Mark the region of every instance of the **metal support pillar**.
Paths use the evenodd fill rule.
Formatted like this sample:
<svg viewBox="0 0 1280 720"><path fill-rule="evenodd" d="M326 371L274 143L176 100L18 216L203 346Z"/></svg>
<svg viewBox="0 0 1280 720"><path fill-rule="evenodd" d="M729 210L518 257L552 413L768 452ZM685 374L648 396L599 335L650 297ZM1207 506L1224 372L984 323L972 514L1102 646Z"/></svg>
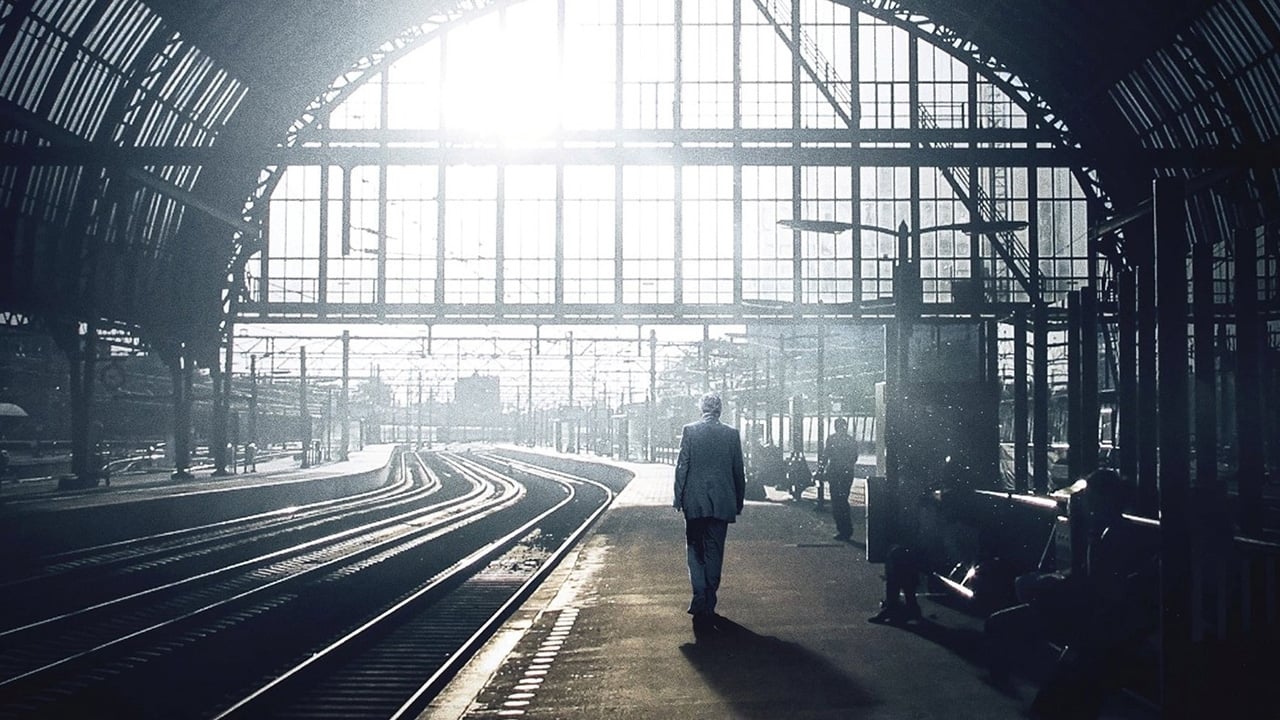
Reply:
<svg viewBox="0 0 1280 720"><path fill-rule="evenodd" d="M1137 441L1137 512L1148 517L1156 517L1158 506L1157 451L1158 435L1157 365L1156 356L1156 257L1154 236L1148 228L1136 227L1131 233L1137 274L1136 281L1137 310L1136 314L1137 342L1138 413L1136 425Z"/></svg>
<svg viewBox="0 0 1280 720"><path fill-rule="evenodd" d="M1077 458L1080 464L1079 471L1083 476L1098 467L1099 453L1099 386L1098 307L1095 291L1091 287L1079 290L1080 348L1080 375L1079 408L1080 412L1079 437L1081 451Z"/></svg>
<svg viewBox="0 0 1280 720"><path fill-rule="evenodd" d="M1067 293L1067 397L1068 483L1073 482L1083 476L1083 446L1084 442L1082 404L1082 361L1080 290L1073 290Z"/></svg>
<svg viewBox="0 0 1280 720"><path fill-rule="evenodd" d="M71 461L71 470L78 484L97 484L98 470L94 462L94 439L90 437L91 431L93 396L96 360L96 330L90 325L71 322L55 328L54 337L67 358L69 367L68 389L70 409Z"/></svg>
<svg viewBox="0 0 1280 720"><path fill-rule="evenodd" d="M1117 400L1119 459L1118 468L1123 476L1133 482L1137 478L1138 456L1138 435L1137 430L1139 423L1136 327L1136 275L1130 267L1117 270L1117 341L1118 355Z"/></svg>
<svg viewBox="0 0 1280 720"><path fill-rule="evenodd" d="M1237 335L1236 370L1237 481L1240 530L1246 536L1257 537L1263 525L1263 483L1265 470L1263 386L1262 361L1266 348L1265 326L1259 315L1257 253L1257 237L1253 228L1240 228L1234 236L1236 329Z"/></svg>
<svg viewBox="0 0 1280 720"><path fill-rule="evenodd" d="M527 385L526 393L528 401L529 417L527 431L527 443L531 446L536 445L536 419L535 410L533 402L533 383L534 363L533 359L534 351L534 345L531 341L528 351L528 362Z"/></svg>
<svg viewBox="0 0 1280 720"><path fill-rule="evenodd" d="M647 462L655 462L654 447L654 418L656 402L656 330L651 329L649 337L649 352L650 356L649 373L649 389L646 408L646 454Z"/></svg>
<svg viewBox="0 0 1280 720"><path fill-rule="evenodd" d="M1027 325L1025 311L1018 310L1014 316L1013 332L1014 360L1014 425L1013 429L1014 447L1014 491L1018 493L1028 492L1028 392L1027 345L1026 341Z"/></svg>
<svg viewBox="0 0 1280 720"><path fill-rule="evenodd" d="M1049 446L1048 439L1048 407L1049 399L1048 376L1048 320L1046 308L1041 304L1036 304L1033 309L1033 342L1032 375L1033 405L1032 436L1033 448L1032 454L1033 470L1032 477L1035 493L1044 494L1048 492L1050 484L1048 461Z"/></svg>
<svg viewBox="0 0 1280 720"><path fill-rule="evenodd" d="M350 332L344 330L342 336L342 361L341 391L338 403L338 412L340 427L340 450L339 459L345 461L349 459L350 449L350 355Z"/></svg>
<svg viewBox="0 0 1280 720"><path fill-rule="evenodd" d="M301 467L306 468L311 467L311 449L312 431L307 392L306 349L303 347L299 349L300 369L299 399L300 407L301 435L302 444Z"/></svg>
<svg viewBox="0 0 1280 720"><path fill-rule="evenodd" d="M174 471L170 478L177 480L193 479L190 472L191 458L191 416L193 369L191 361L187 354L185 343L178 343L177 352L171 364L171 375L173 387L173 418L174 424L173 453Z"/></svg>
<svg viewBox="0 0 1280 720"><path fill-rule="evenodd" d="M568 336L568 411L569 415L568 420L569 429L568 452L573 453L578 453L578 421L575 404L575 395L574 340L573 333L569 331Z"/></svg>
<svg viewBox="0 0 1280 720"><path fill-rule="evenodd" d="M777 373L778 384L777 403L777 431L778 445L784 453L788 450L786 446L787 436L785 430L785 426L788 416L786 380L787 376L786 349L786 337L779 337L779 349Z"/></svg>
<svg viewBox="0 0 1280 720"><path fill-rule="evenodd" d="M212 438L214 470L212 476L224 476L230 474L228 467L234 468L234 448L228 453L229 438L228 427L230 411L231 385L234 351L234 334L228 325L223 368L220 370L216 363L210 368L214 394Z"/></svg>
<svg viewBox="0 0 1280 720"><path fill-rule="evenodd" d="M1179 178L1158 178L1154 183L1153 207L1157 247L1159 436L1159 496L1161 548L1161 707L1166 719L1194 717L1194 698L1191 694L1192 588L1192 555L1189 482L1188 329L1188 308L1186 263L1187 247L1184 185Z"/></svg>
<svg viewBox="0 0 1280 720"><path fill-rule="evenodd" d="M820 331L817 355L817 366L816 389L817 405L815 414L817 427L817 452L820 457L825 455L825 442L827 431L827 410L828 402L825 387L825 326ZM821 485L818 490L821 494ZM821 502L821 495L818 500Z"/></svg>
<svg viewBox="0 0 1280 720"><path fill-rule="evenodd" d="M1202 490L1212 490L1216 500L1225 500L1225 487L1219 485L1217 468L1218 442L1216 419L1217 401L1213 274L1213 248L1211 243L1201 241L1192 247L1192 260L1195 391L1195 475L1193 485Z"/></svg>
<svg viewBox="0 0 1280 720"><path fill-rule="evenodd" d="M257 433L257 419L258 389L256 367L256 356L250 356L250 386L248 427L245 441L256 445L258 440Z"/></svg>
<svg viewBox="0 0 1280 720"><path fill-rule="evenodd" d="M898 347L901 341L900 322L893 320L885 324L885 366L884 371L886 380L884 391L884 459L885 463L884 474L889 487L895 487L899 479L899 458L900 446L898 436L898 419L899 407L895 399L900 395L901 381L897 359L899 355Z"/></svg>

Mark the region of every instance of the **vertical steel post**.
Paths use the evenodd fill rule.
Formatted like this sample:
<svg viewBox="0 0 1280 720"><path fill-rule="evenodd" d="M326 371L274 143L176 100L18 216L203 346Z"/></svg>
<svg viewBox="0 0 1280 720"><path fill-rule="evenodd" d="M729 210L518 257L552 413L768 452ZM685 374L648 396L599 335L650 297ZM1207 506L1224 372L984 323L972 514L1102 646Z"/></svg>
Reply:
<svg viewBox="0 0 1280 720"><path fill-rule="evenodd" d="M654 418L656 402L656 330L651 329L649 337L649 352L650 356L649 375L649 389L646 410L646 454L647 462L654 463Z"/></svg>
<svg viewBox="0 0 1280 720"><path fill-rule="evenodd" d="M257 444L257 416L258 394L256 367L256 356L250 356L250 385L249 408L248 430L246 438L247 442Z"/></svg>
<svg viewBox="0 0 1280 720"><path fill-rule="evenodd" d="M1033 406L1032 435L1033 450L1032 455L1033 470L1032 477L1035 493L1040 494L1047 494L1050 484L1048 458L1049 450L1048 433L1049 403L1048 370L1048 312L1043 303L1036 303L1033 307L1033 339L1032 376Z"/></svg>
<svg viewBox="0 0 1280 720"><path fill-rule="evenodd" d="M1136 309L1136 277L1132 268L1124 268L1117 271L1117 335L1118 355L1117 402L1119 457L1118 469L1131 482L1136 481L1138 464L1138 436L1137 429L1140 423L1137 384L1138 380L1136 331L1137 327Z"/></svg>
<svg viewBox="0 0 1280 720"><path fill-rule="evenodd" d="M234 450L228 455L228 431L234 346L234 336L230 325L228 324L223 367L219 368L216 363L211 369L211 376L214 392L214 400L212 430L213 459L214 465L213 476L223 476L229 474L228 464L234 466Z"/></svg>
<svg viewBox="0 0 1280 720"><path fill-rule="evenodd" d="M1263 525L1263 482L1265 470L1264 426L1262 358L1266 350L1265 326L1259 315L1257 253L1257 237L1254 228L1237 229L1234 239L1235 271L1235 303L1237 338L1236 367L1236 406L1239 521L1242 534L1256 538Z"/></svg>
<svg viewBox="0 0 1280 720"><path fill-rule="evenodd" d="M299 395L302 447L301 468L308 468L311 464L311 439L312 432L307 393L306 349L302 346L299 350L300 356L300 376Z"/></svg>
<svg viewBox="0 0 1280 720"><path fill-rule="evenodd" d="M1180 178L1155 179L1153 204L1156 246L1159 419L1159 497L1161 548L1161 705L1165 718L1194 717L1191 691L1192 587L1191 534L1189 479L1188 334L1187 242L1184 187Z"/></svg>
<svg viewBox="0 0 1280 720"><path fill-rule="evenodd" d="M1213 489L1215 496L1219 486L1217 468L1218 443L1216 417L1217 404L1213 272L1213 245L1202 240L1194 244L1192 251L1192 262L1195 389L1195 475L1193 485L1204 490Z"/></svg>
<svg viewBox="0 0 1280 720"><path fill-rule="evenodd" d="M574 339L573 332L568 332L568 369L569 373L568 382L568 399L569 427L570 435L568 443L570 453L578 453L578 421L575 403L575 362Z"/></svg>
<svg viewBox="0 0 1280 720"><path fill-rule="evenodd" d="M1067 397L1068 483L1073 482L1082 476L1083 443L1081 389L1083 384L1082 377L1082 361L1080 290L1073 290L1067 293Z"/></svg>
<svg viewBox="0 0 1280 720"><path fill-rule="evenodd" d="M1159 410L1157 390L1156 285L1156 260L1155 241L1151 229L1138 227L1129 235L1133 242L1136 267L1137 310L1136 317L1137 336L1138 420L1136 424L1137 440L1137 511L1145 516L1156 517L1159 501L1157 469L1158 422Z"/></svg>
<svg viewBox="0 0 1280 720"><path fill-rule="evenodd" d="M528 407L528 417L527 440L528 444L532 446L536 444L536 436L537 432L536 428L535 407L533 401L533 383L534 363L533 359L534 351L534 344L531 340L528 351L528 362L527 385L526 392Z"/></svg>
<svg viewBox="0 0 1280 720"><path fill-rule="evenodd" d="M817 428L816 432L817 452L820 457L824 455L825 449L827 410L828 401L825 390L825 324L820 330L817 354L817 367L816 390L817 403L815 414ZM819 484L819 491L821 494L822 488ZM820 494L819 503L822 498Z"/></svg>
<svg viewBox="0 0 1280 720"><path fill-rule="evenodd" d="M1015 313L1013 330L1014 342L1014 411L1013 415L1014 469L1014 492L1025 493L1029 490L1028 475L1028 379L1026 334L1027 330L1027 319L1025 311L1020 310Z"/></svg>
<svg viewBox="0 0 1280 720"><path fill-rule="evenodd" d="M1081 444L1081 451L1078 457L1080 474L1086 474L1097 468L1099 457L1099 386L1098 307L1095 290L1092 285L1079 291L1079 305L1080 335L1079 339L1080 359L1079 369L1081 382L1079 396L1079 407L1080 417L1078 438Z"/></svg>
<svg viewBox="0 0 1280 720"><path fill-rule="evenodd" d="M344 330L342 336L342 364L341 393L339 399L340 445L340 460L345 461L349 459L350 447L350 410L349 406L350 400L350 335L349 331Z"/></svg>
<svg viewBox="0 0 1280 720"><path fill-rule="evenodd" d="M191 442L191 381L192 369L185 343L178 343L175 362L172 368L174 411L174 446L173 450L174 466L173 479L188 479L192 476L189 471L190 466Z"/></svg>

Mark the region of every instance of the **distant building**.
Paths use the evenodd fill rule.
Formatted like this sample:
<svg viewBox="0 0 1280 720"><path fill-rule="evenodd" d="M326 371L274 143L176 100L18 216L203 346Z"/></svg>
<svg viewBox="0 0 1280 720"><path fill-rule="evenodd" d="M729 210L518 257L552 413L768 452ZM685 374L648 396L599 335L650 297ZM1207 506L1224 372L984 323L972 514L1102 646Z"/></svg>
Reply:
<svg viewBox="0 0 1280 720"><path fill-rule="evenodd" d="M476 373L469 377L460 378L456 381L454 391L454 423L462 425L493 425L501 418L500 383L499 378L494 376L482 376Z"/></svg>

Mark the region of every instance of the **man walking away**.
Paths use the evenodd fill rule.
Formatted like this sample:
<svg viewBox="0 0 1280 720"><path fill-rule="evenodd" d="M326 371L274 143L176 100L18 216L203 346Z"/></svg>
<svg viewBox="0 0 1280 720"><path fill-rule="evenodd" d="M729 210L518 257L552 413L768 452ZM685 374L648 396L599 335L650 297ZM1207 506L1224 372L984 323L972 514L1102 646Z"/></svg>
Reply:
<svg viewBox="0 0 1280 720"><path fill-rule="evenodd" d="M706 394L701 399L702 420L684 426L675 473L674 507L685 516L687 561L692 589L692 599L687 612L692 614L695 632L714 628L717 593L720 582L727 527L744 508L745 478L741 440L737 430L720 422L722 404L719 395Z"/></svg>
<svg viewBox="0 0 1280 720"><path fill-rule="evenodd" d="M830 488L832 514L837 530L834 540L850 541L852 531L849 498L859 451L857 441L848 434L848 421L844 418L837 418L834 424L835 430L828 438L824 446L821 468Z"/></svg>

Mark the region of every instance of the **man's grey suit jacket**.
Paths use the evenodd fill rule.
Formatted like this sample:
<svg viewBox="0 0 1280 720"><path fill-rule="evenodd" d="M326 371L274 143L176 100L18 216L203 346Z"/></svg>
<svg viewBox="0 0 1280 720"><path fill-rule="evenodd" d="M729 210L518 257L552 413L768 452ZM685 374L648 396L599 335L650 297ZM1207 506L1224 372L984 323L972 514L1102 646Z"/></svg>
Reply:
<svg viewBox="0 0 1280 720"><path fill-rule="evenodd" d="M733 522L742 510L745 496L745 476L740 435L737 430L720 422L717 418L709 417L683 426L681 445L675 472L674 506L682 511L687 519L712 518Z"/></svg>

